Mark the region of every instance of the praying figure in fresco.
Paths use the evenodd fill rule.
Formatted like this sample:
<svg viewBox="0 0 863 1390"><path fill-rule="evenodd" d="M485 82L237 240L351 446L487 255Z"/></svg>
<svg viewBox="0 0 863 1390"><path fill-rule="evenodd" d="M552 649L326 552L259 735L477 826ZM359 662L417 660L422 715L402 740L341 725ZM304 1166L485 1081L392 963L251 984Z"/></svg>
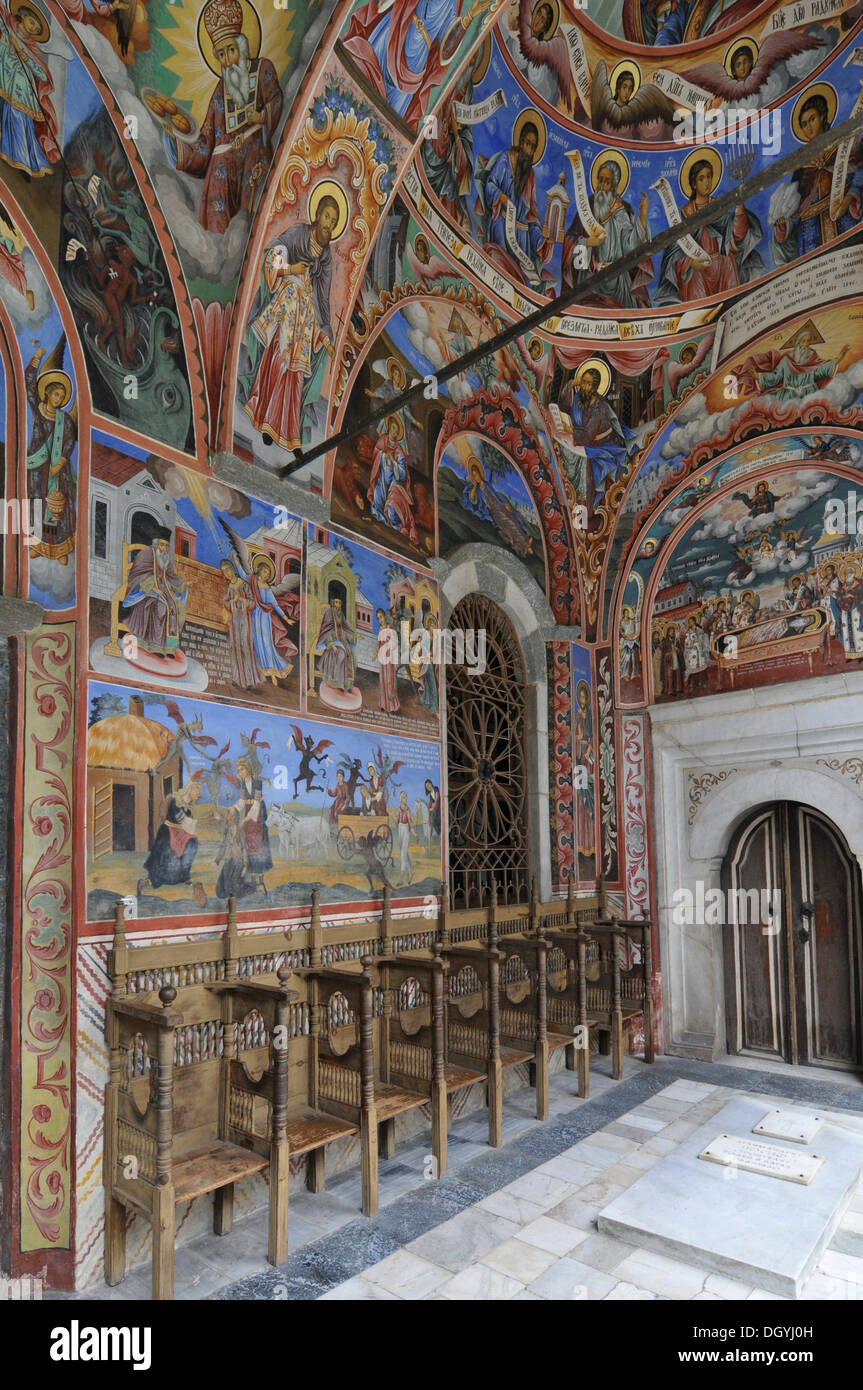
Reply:
<svg viewBox="0 0 863 1390"><path fill-rule="evenodd" d="M192 885L191 870L199 848L196 819L193 809L204 788L199 780L192 780L168 797L164 807L163 816L148 855L143 864L144 874L137 884L137 895L141 896L146 885L156 889L166 885L188 884L192 887L195 904L200 908L206 906L206 892L199 881Z"/></svg>
<svg viewBox="0 0 863 1390"><path fill-rule="evenodd" d="M399 116L414 126L430 108L432 91L443 79L448 65L456 54L472 22L491 6L494 0L475 0L461 16L461 0L369 0L351 16L343 47L369 83Z"/></svg>
<svg viewBox="0 0 863 1390"><path fill-rule="evenodd" d="M281 117L283 99L275 68L267 58L251 58L248 37L243 31L244 12L239 0L211 0L203 9L203 24L221 71L196 143L190 144L166 133L170 153L179 171L204 180L199 213L200 224L209 231L222 234L238 211L251 212L257 192L271 164L276 130Z"/></svg>
<svg viewBox="0 0 863 1390"><path fill-rule="evenodd" d="M65 349L65 338L61 337L51 356L39 370L46 352L39 347L25 371L25 386L31 414L31 427L27 455L27 496L32 501L41 501L43 505L42 537L28 548L31 557L42 556L66 565L75 545L76 517L76 481L72 466L72 455L77 445L77 401L71 410L67 410L73 391L71 379L60 367Z"/></svg>
<svg viewBox="0 0 863 1390"><path fill-rule="evenodd" d="M798 167L788 182L775 190L770 203L769 220L772 225L772 255L775 266L781 266L829 243L858 224L863 214L863 146L858 137L851 147L845 183L840 197L834 203L832 195L833 176L839 147L833 146ZM831 127L836 111L836 95L816 90L798 101L792 114L792 131L806 144Z"/></svg>
<svg viewBox="0 0 863 1390"><path fill-rule="evenodd" d="M323 608L315 648L318 672L327 685L344 692L350 692L354 687L356 664L354 649L358 636L345 617L340 596L333 595L330 602Z"/></svg>
<svg viewBox="0 0 863 1390"><path fill-rule="evenodd" d="M704 257L701 261L687 256L679 242L674 243L663 255L659 281L654 297L655 304L689 303L734 290L762 274L765 267L757 248L762 236L762 227L758 218L741 203L731 209L727 209L693 234L693 238L703 250ZM713 201L713 192L718 180L718 171L711 159L698 157L682 174L682 182L688 186L691 196L681 210L684 218L701 211Z"/></svg>
<svg viewBox="0 0 863 1390"><path fill-rule="evenodd" d="M780 404L798 400L819 390L840 370L851 349L848 344L843 345L836 359L822 359L812 343L825 341L810 320L805 324L778 350L773 350L747 358L738 377L741 386L772 395Z"/></svg>
<svg viewBox="0 0 863 1390"><path fill-rule="evenodd" d="M298 224L285 231L279 244L267 250L263 267L266 303L251 325L249 342L255 376L244 409L267 444L275 441L288 450L300 449L304 394L308 380L315 375L324 350L332 358L334 350L330 303L332 271L331 240L347 222L347 205L342 206L332 193L324 193L316 202L314 193L310 201L311 224Z"/></svg>
<svg viewBox="0 0 863 1390"><path fill-rule="evenodd" d="M24 0L13 0L9 9L0 2L0 158L29 177L45 176L62 157L57 141L57 118L51 99L54 86L50 71L38 47L50 38L50 27L43 15Z"/></svg>
<svg viewBox="0 0 863 1390"><path fill-rule="evenodd" d="M371 514L375 519L396 531L404 532L413 545L418 543L418 535L413 513L413 500L405 450L403 446L404 426L399 416L394 414L387 417L384 430L380 431L376 444L367 497L371 507Z"/></svg>

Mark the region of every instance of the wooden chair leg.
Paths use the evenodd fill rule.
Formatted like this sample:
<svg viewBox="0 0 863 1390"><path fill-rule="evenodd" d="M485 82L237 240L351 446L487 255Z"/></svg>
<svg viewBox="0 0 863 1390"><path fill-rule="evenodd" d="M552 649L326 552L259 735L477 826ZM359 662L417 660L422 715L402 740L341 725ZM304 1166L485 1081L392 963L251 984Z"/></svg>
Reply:
<svg viewBox="0 0 863 1390"><path fill-rule="evenodd" d="M233 1224L234 1184L229 1184L215 1190L214 1196L213 1228L216 1235L225 1235L230 1233Z"/></svg>
<svg viewBox="0 0 863 1390"><path fill-rule="evenodd" d="M437 1177L441 1178L445 1176L447 1168L448 1150L448 1101L445 1085L434 1085L432 1095L432 1149L437 1167Z"/></svg>
<svg viewBox="0 0 863 1390"><path fill-rule="evenodd" d="M544 1121L548 1118L549 1108L549 1058L548 1047L547 1043L537 1045L534 1067L536 1079L536 1114L538 1120Z"/></svg>
<svg viewBox="0 0 863 1390"><path fill-rule="evenodd" d="M611 1038L612 1070L613 1079L618 1080L622 1078L623 1068L624 1029L622 1013L614 1013L612 1017Z"/></svg>
<svg viewBox="0 0 863 1390"><path fill-rule="evenodd" d="M376 1214L378 1207L378 1127L375 1110L363 1111L361 1117L362 1199L362 1213L369 1216Z"/></svg>
<svg viewBox="0 0 863 1390"><path fill-rule="evenodd" d="M652 1001L648 1000L644 1012L644 1035L645 1039L644 1056L645 1063L653 1064L655 1060L654 1017Z"/></svg>
<svg viewBox="0 0 863 1390"><path fill-rule="evenodd" d="M379 1149L380 1157L386 1160L392 1158L395 1152L395 1119L392 1117L380 1123L380 1136Z"/></svg>
<svg viewBox="0 0 863 1390"><path fill-rule="evenodd" d="M172 1301L174 1294L174 1220L175 1214L173 1185L156 1188L153 1201L152 1242L152 1297L154 1301Z"/></svg>
<svg viewBox="0 0 863 1390"><path fill-rule="evenodd" d="M499 1061L489 1063L488 1076L488 1092L489 1144L494 1147L499 1147L502 1143L502 1067Z"/></svg>
<svg viewBox="0 0 863 1390"><path fill-rule="evenodd" d="M577 1093L580 1098L588 1098L590 1090L589 1063L589 1043L586 1039L585 1045L574 1049L577 1058L578 1088Z"/></svg>
<svg viewBox="0 0 863 1390"><path fill-rule="evenodd" d="M124 1279L126 1271L126 1207L106 1189L105 1200L105 1246L104 1250L105 1280L109 1286L115 1286Z"/></svg>
<svg viewBox="0 0 863 1390"><path fill-rule="evenodd" d="M325 1190L325 1147L322 1146L311 1151L308 1155L306 1177L306 1188L313 1193L319 1193Z"/></svg>
<svg viewBox="0 0 863 1390"><path fill-rule="evenodd" d="M270 1189L267 1260L271 1265L278 1266L286 1262L288 1251L289 1180L289 1150L287 1142L280 1141L272 1145L269 1169L269 1185Z"/></svg>

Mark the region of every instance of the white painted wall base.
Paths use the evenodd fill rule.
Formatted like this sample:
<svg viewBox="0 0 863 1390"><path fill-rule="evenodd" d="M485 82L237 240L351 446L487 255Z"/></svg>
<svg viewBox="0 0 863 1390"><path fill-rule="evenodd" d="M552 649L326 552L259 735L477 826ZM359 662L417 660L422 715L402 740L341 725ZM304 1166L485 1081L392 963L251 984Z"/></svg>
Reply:
<svg viewBox="0 0 863 1390"><path fill-rule="evenodd" d="M720 868L735 828L747 813L763 804L786 799L812 806L830 818L844 836L850 850L863 867L863 670L654 706L650 712L654 778L652 829L657 866L658 911L665 995L663 1002L666 1051L710 1059L726 1054L722 926L679 926L671 923L673 893L683 887L694 894L699 880L708 888L720 888Z"/></svg>

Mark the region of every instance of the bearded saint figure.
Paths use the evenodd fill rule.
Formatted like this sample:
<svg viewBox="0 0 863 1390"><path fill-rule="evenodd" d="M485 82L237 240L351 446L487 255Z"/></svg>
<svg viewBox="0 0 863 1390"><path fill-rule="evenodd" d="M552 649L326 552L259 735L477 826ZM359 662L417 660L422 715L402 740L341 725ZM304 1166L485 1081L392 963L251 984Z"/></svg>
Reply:
<svg viewBox="0 0 863 1390"><path fill-rule="evenodd" d="M160 656L176 656L184 623L188 589L173 567L170 546L171 531L160 527L151 544L137 551L128 572L125 593L122 602L128 612L122 621L129 632L133 633L144 650Z"/></svg>
<svg viewBox="0 0 863 1390"><path fill-rule="evenodd" d="M237 212L252 210L257 190L262 183L272 160L275 135L281 116L283 99L275 68L267 58L251 59L248 40L243 31L243 11L238 0L210 0L203 10L203 22L221 70L221 78L213 92L198 140L191 145L166 135L177 169L205 181L198 215L201 225L210 232L223 233Z"/></svg>

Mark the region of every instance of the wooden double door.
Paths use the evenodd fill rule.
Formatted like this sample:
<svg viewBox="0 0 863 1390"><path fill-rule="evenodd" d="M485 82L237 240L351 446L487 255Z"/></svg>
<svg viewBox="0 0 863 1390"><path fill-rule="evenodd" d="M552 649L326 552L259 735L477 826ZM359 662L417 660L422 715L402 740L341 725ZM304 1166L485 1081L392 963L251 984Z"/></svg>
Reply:
<svg viewBox="0 0 863 1390"><path fill-rule="evenodd" d="M808 806L785 802L759 808L737 831L722 869L726 908L725 967L728 1052L773 1057L787 1062L843 1068L861 1068L861 899L859 868L836 827L824 816ZM756 893L759 909L753 922Z"/></svg>

